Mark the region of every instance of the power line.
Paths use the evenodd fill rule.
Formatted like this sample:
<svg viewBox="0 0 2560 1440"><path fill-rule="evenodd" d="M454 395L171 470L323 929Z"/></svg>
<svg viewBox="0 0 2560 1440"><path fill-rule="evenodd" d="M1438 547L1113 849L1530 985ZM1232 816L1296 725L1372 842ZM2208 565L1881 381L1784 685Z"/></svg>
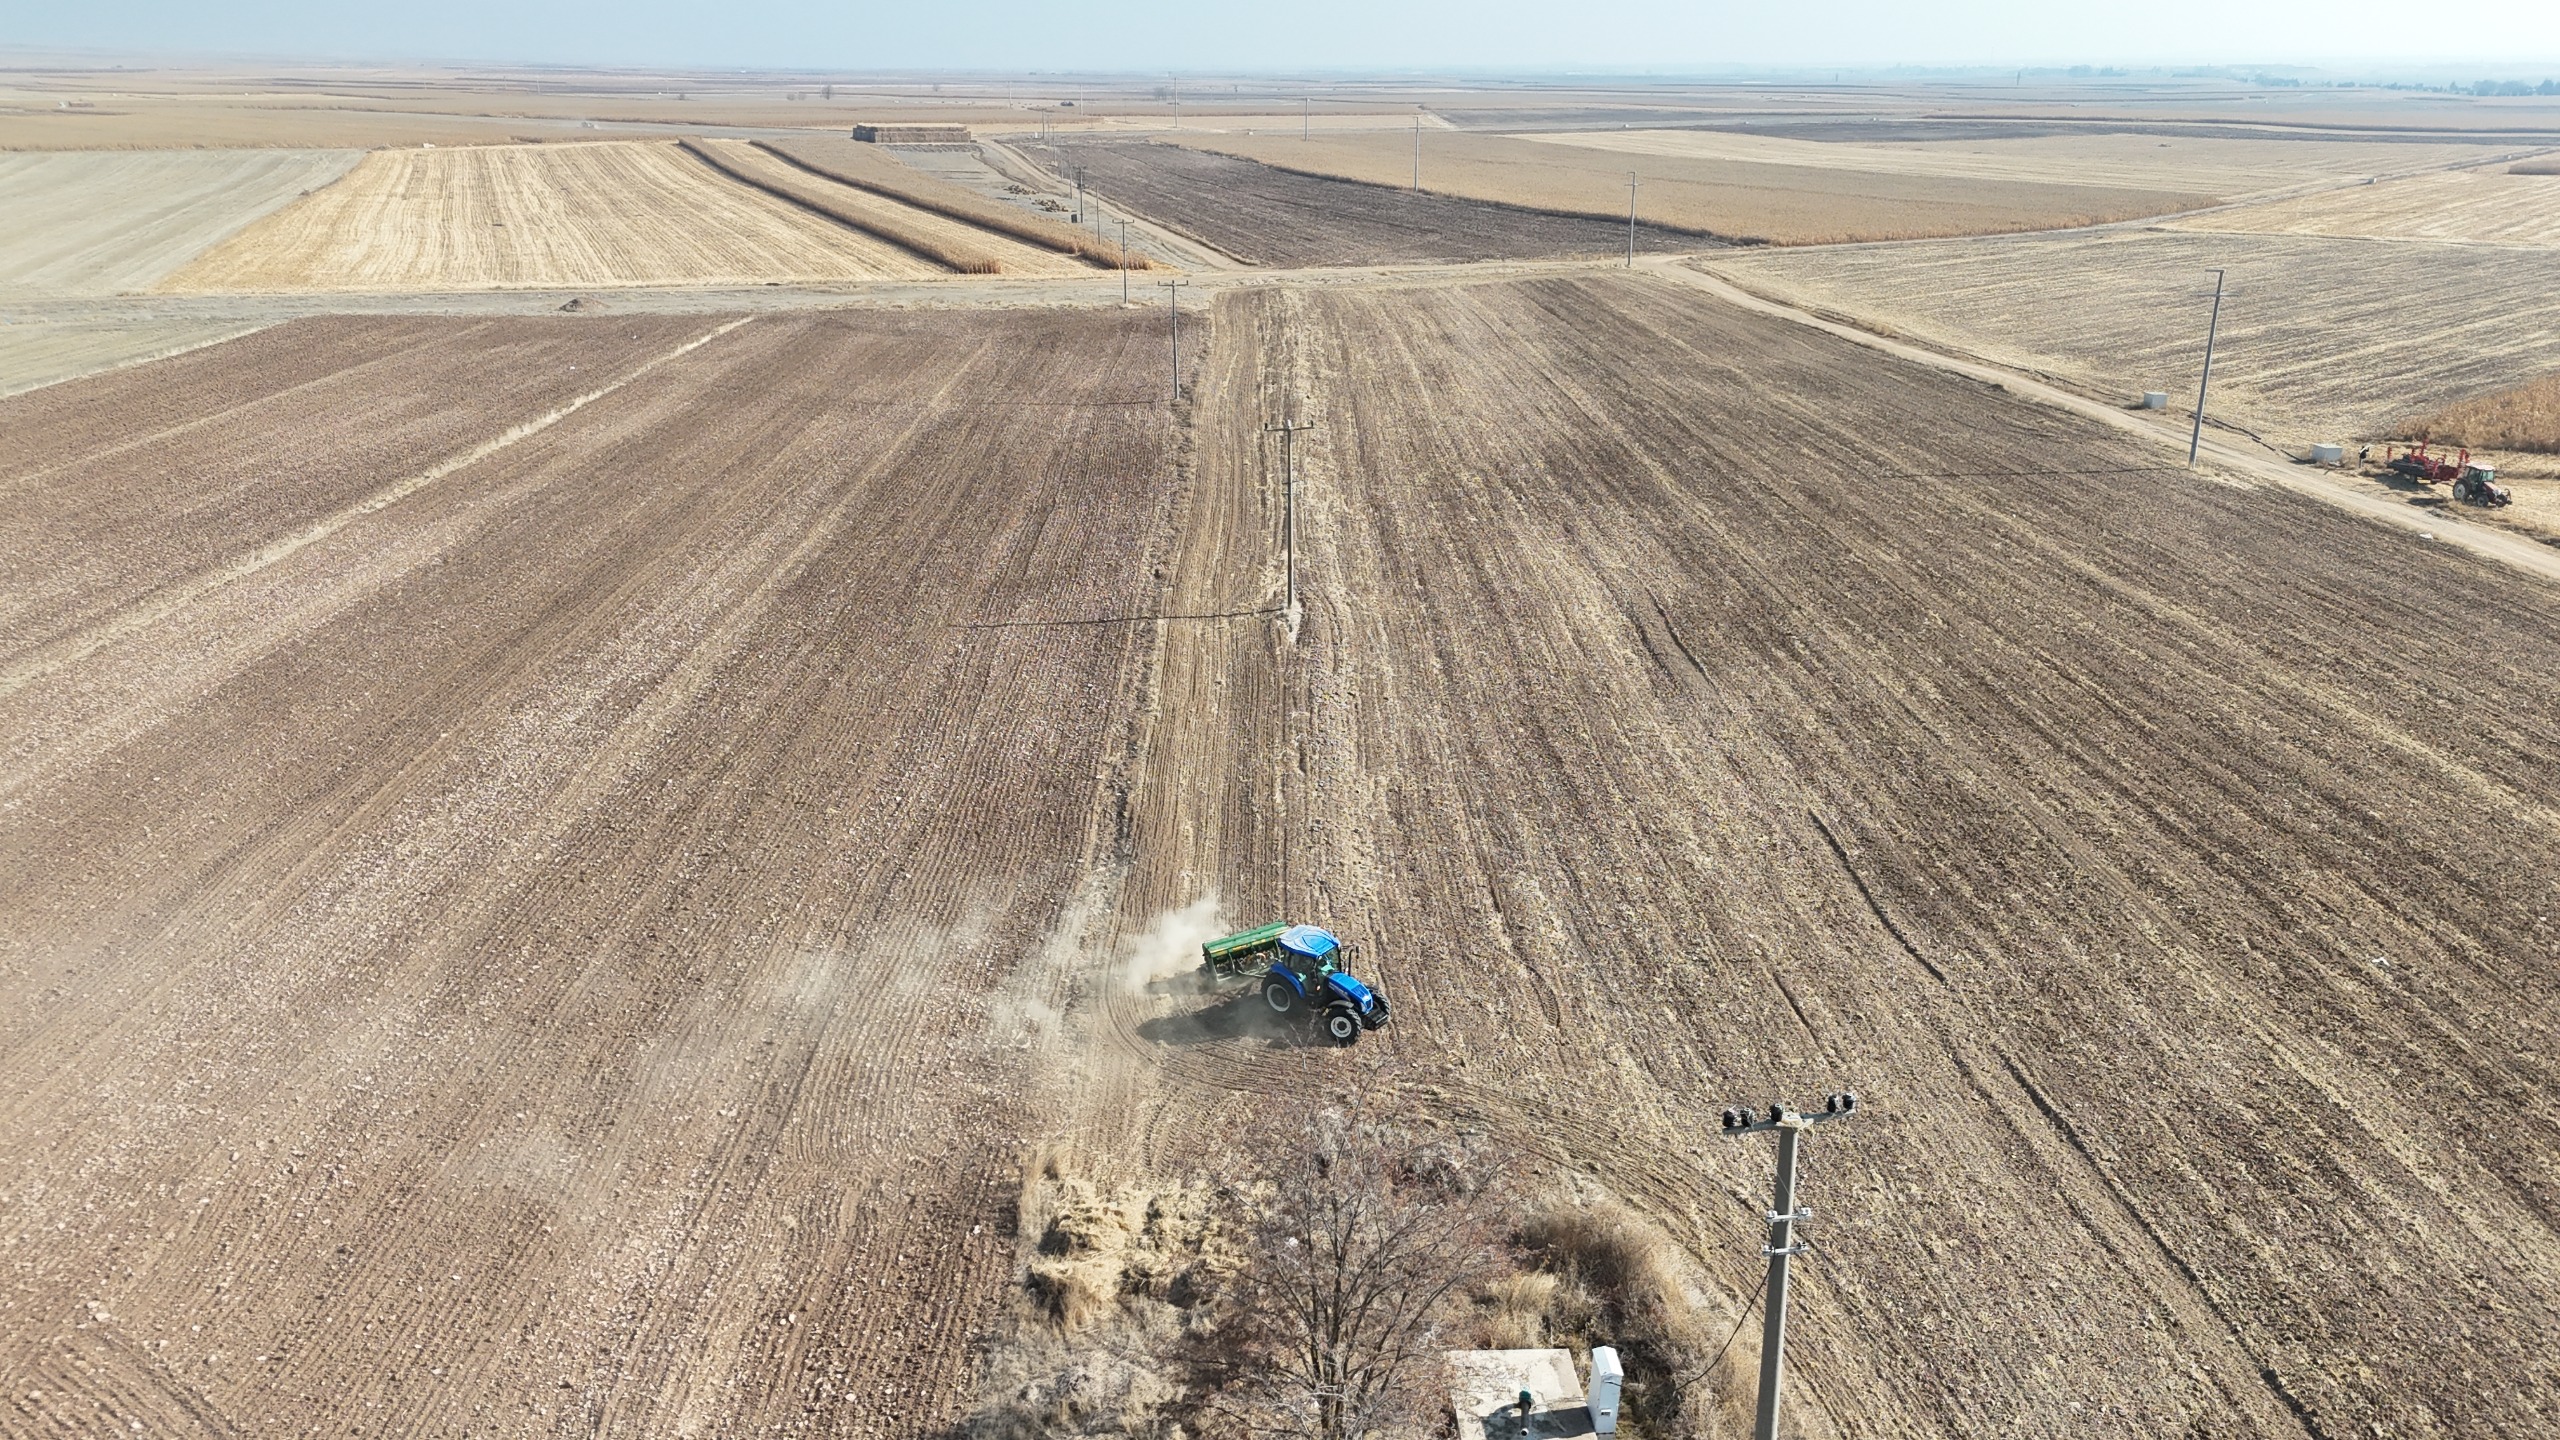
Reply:
<svg viewBox="0 0 2560 1440"><path fill-rule="evenodd" d="M1794 1240L1794 1224L1811 1216L1811 1207L1798 1207L1795 1198L1800 1144L1805 1131L1855 1112L1858 1103L1854 1092L1840 1092L1826 1097L1823 1112L1803 1114L1783 1104L1772 1105L1763 1119L1746 1109L1729 1109L1723 1113L1723 1134L1733 1137L1775 1130L1779 1139L1772 1208L1766 1215L1771 1231L1761 1253L1769 1260L1764 1286L1767 1293L1754 1440L1777 1440L1790 1260L1810 1246Z"/></svg>

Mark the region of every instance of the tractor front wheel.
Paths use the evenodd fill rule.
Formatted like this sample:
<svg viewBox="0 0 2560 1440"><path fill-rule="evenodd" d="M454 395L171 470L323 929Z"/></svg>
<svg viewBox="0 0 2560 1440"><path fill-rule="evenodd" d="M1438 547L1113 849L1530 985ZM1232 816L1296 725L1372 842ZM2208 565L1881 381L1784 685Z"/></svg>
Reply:
<svg viewBox="0 0 2560 1440"><path fill-rule="evenodd" d="M1293 988L1284 980L1274 978L1266 982L1263 988L1263 996L1269 1009L1276 1015L1288 1015L1296 1008L1297 998Z"/></svg>
<svg viewBox="0 0 2560 1440"><path fill-rule="evenodd" d="M1360 1037L1362 1026L1357 1012L1348 1006L1338 1005L1328 1008L1323 1018L1323 1029L1327 1038L1336 1045L1347 1046L1356 1042Z"/></svg>

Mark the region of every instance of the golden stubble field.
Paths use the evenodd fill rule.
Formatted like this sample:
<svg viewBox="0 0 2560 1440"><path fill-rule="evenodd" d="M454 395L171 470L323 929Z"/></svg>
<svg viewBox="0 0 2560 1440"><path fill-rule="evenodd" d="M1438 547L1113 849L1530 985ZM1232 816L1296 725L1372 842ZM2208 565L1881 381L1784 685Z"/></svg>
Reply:
<svg viewBox="0 0 2560 1440"><path fill-rule="evenodd" d="M366 291L921 279L949 272L906 250L729 179L669 141L622 141L564 145L522 145L375 151L342 179L219 244L160 282L165 292L333 290Z"/></svg>

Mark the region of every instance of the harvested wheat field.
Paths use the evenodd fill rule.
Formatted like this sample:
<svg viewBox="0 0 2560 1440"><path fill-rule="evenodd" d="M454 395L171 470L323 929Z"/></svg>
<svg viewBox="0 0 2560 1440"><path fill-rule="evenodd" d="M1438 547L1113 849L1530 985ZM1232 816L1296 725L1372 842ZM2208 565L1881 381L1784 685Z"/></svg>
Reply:
<svg viewBox="0 0 2560 1440"><path fill-rule="evenodd" d="M1633 162L1625 155L1511 136L1433 130L1421 138L1421 185L1428 192L1563 213L1624 218L1630 167L1640 173L1639 218L1728 239L1795 245L1993 233L2078 226L2191 209L2215 203L2210 193L1839 168L1704 156L1656 156ZM1411 131L1321 136L1182 136L1179 143L1303 172L1398 188L1412 184L1415 151Z"/></svg>
<svg viewBox="0 0 2560 1440"><path fill-rule="evenodd" d="M385 291L913 279L948 274L947 268L773 195L737 183L668 141L374 151L343 179L242 231L160 282L166 292Z"/></svg>
<svg viewBox="0 0 2560 1440"><path fill-rule="evenodd" d="M359 152L342 150L0 153L0 295L103 295L148 287L228 235L340 176L359 160Z"/></svg>
<svg viewBox="0 0 2560 1440"><path fill-rule="evenodd" d="M2171 223L2181 228L2201 231L2380 238L2552 249L2560 249L2560 175L2516 174L2502 166L2484 170L2451 170L2187 217ZM2558 265L2544 274L2560 274Z"/></svg>
<svg viewBox="0 0 2560 1440"><path fill-rule="evenodd" d="M1248 418L1292 412L1317 424L1301 449L1303 632L1256 623L1168 630L1137 802L1122 933L1214 893L1228 922L1318 916L1353 938L1399 1008L1397 1022L1347 1053L1289 1045L1236 1006L1097 985L1105 1049L1078 1141L1088 1171L1231 1172L1218 1137L1253 1137L1309 1093L1364 1092L1371 1112L1478 1131L1529 1174L1558 1169L1655 1217L1713 1277L1706 1335L1722 1335L1759 1276L1769 1149L1715 1137L1718 1107L1856 1086L1868 1107L1811 1142L1805 1173L1817 1250L1800 1274L1789 1386L1805 1436L1963 1434L2529 1437L2551 1431L2560 1365L2537 1340L2560 1316L2552 1094L2560 1018L2560 599L2538 583L2284 494L2190 475L2091 425L1642 278L1250 293L1221 300L1202 447L1170 608L1215 614L1266 600L1275 480ZM1754 1360L1729 1358L1676 1433L1725 1434Z"/></svg>
<svg viewBox="0 0 2560 1440"><path fill-rule="evenodd" d="M1251 265L1342 266L1623 254L1629 238L1625 222L1552 214L1303 174L1205 151L1160 144L1079 142L1060 146L1018 145L1020 150L1057 174L1078 173L1093 192ZM1644 253L1686 252L1715 247L1706 237L1640 225L1637 244Z"/></svg>
<svg viewBox="0 0 2560 1440"><path fill-rule="evenodd" d="M1109 830L1145 629L1081 623L1145 605L1175 471L1156 315L940 313L920 316L302 322L162 364L0 401L8 620L0 626L0 1151L9 1302L0 1309L0 1430L12 1435L321 1433L921 1434L951 1409L1014 1257L1009 1213L1040 1108L1029 1088L1062 982L1056 945Z"/></svg>
<svg viewBox="0 0 2560 1440"><path fill-rule="evenodd" d="M1867 248L1719 254L1710 267L1747 287L1923 341L2045 375L2074 388L2130 403L2143 390L2167 391L2174 415L2191 414L2216 266L2229 271L2213 382L2212 414L2287 447L2381 436L2413 414L2560 366L2560 294L2551 257L2534 251L2327 238L2157 231L2066 237L2026 237Z"/></svg>

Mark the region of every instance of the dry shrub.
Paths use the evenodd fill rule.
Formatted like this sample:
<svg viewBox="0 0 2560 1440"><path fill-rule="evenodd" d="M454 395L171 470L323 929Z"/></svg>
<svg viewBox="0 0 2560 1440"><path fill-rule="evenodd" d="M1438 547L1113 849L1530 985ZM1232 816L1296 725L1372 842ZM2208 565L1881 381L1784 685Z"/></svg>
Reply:
<svg viewBox="0 0 2560 1440"><path fill-rule="evenodd" d="M897 218L854 207L827 193L826 187L759 148L729 147L688 138L677 142L682 149L734 180L898 246L961 274L996 274L1001 269L998 260L987 253L958 244L923 227L902 223Z"/></svg>
<svg viewBox="0 0 2560 1440"><path fill-rule="evenodd" d="M1027 1440L1047 1436L1162 1436L1177 1433L1195 1389L1189 1357L1210 1322L1211 1305L1241 1262L1223 1214L1241 1213L1236 1195L1198 1183L1168 1186L1100 1185L1069 1173L1057 1157L1043 1154L1029 1167L1017 1207L1017 1231L1026 1258L1019 1306L985 1353L981 1404L961 1428L973 1440Z"/></svg>
<svg viewBox="0 0 2560 1440"><path fill-rule="evenodd" d="M1074 227L1035 216L918 171L873 146L833 138L777 142L753 141L758 148L810 173L1063 254L1072 255L1103 268L1120 268L1119 250ZM1132 253L1127 258L1130 269L1153 268L1145 256Z"/></svg>
<svg viewBox="0 0 2560 1440"><path fill-rule="evenodd" d="M2403 423L2396 431L2396 438L2491 450L2560 453L2560 372L2504 390L2462 400Z"/></svg>
<svg viewBox="0 0 2560 1440"><path fill-rule="evenodd" d="M1616 1202L1564 1200L1537 1209L1521 1224L1515 1240L1532 1274L1483 1290L1485 1344L1502 1334L1520 1335L1529 1327L1516 1313L1531 1297L1544 1297L1536 1318L1539 1343L1584 1351L1601 1344L1617 1347L1630 1382L1622 1414L1630 1433L1711 1437L1734 1427L1733 1399L1741 1399L1741 1428L1747 1429L1757 1348L1742 1340L1720 1354L1734 1318L1711 1311L1687 1253L1655 1224Z"/></svg>

